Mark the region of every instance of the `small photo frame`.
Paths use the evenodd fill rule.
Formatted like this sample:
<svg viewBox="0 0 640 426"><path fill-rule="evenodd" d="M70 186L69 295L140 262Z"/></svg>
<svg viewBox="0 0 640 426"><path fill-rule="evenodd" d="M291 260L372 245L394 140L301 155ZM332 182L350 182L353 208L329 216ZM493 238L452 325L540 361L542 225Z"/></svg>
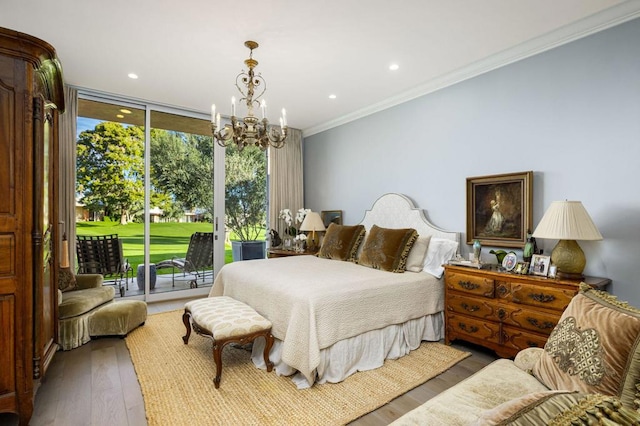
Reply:
<svg viewBox="0 0 640 426"><path fill-rule="evenodd" d="M550 256L541 255L533 254L530 264L530 274L547 277L550 264Z"/></svg>
<svg viewBox="0 0 640 426"><path fill-rule="evenodd" d="M516 266L515 271L513 271L517 274L526 275L529 273L529 262L519 262Z"/></svg>
<svg viewBox="0 0 640 426"><path fill-rule="evenodd" d="M335 223L337 225L342 225L342 210L333 210L329 211L321 211L321 217L326 229L331 223Z"/></svg>

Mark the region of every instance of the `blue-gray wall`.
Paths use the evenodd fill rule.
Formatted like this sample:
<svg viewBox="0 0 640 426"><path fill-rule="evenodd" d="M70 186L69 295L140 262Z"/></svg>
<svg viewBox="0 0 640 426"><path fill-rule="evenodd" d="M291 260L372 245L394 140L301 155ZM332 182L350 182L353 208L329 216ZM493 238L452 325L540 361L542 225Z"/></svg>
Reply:
<svg viewBox="0 0 640 426"><path fill-rule="evenodd" d="M613 281L610 292L640 307L640 176L637 172L640 152L640 18L618 26L358 120L308 137L304 141L305 207L315 210L343 210L345 223L356 223L379 196L388 192L400 192L412 198L436 226L464 233L466 225L466 177L534 170L533 218L535 227L552 200L581 200L603 236L603 241L580 243L587 257L586 274L610 277ZM539 244L549 253L556 242L540 240ZM468 252L468 246L463 245L462 252Z"/></svg>

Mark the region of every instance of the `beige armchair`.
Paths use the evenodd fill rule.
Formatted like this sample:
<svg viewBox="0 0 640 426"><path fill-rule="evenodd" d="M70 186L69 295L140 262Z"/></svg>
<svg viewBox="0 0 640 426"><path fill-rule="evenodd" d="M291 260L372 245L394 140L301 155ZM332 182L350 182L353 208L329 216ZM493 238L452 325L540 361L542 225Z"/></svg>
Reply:
<svg viewBox="0 0 640 426"><path fill-rule="evenodd" d="M98 274L82 274L73 276L72 272L68 279L59 281L65 285L65 290L59 290L58 321L59 325L58 338L58 343L63 350L70 350L87 343L90 339L88 321L89 316L100 307L113 301L115 294L114 286L103 286L103 276ZM76 280L74 285L67 285L70 281Z"/></svg>

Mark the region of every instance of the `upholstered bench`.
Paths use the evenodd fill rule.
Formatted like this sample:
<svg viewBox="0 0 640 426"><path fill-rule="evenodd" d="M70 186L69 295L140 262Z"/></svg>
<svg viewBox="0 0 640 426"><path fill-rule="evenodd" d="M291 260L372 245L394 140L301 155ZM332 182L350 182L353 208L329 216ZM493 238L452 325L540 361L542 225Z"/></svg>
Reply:
<svg viewBox="0 0 640 426"><path fill-rule="evenodd" d="M269 359L269 353L273 344L273 337L271 333L272 323L260 315L253 309L247 305L230 297L223 296L194 300L186 303L183 321L186 328L186 334L183 338L184 344L188 344L192 327L196 333L213 339L213 356L216 367L216 375L214 379L215 389L219 388L222 366L222 352L225 346L230 343L246 344L260 337L265 337L266 343L263 354L268 373L272 370L273 364Z"/></svg>
<svg viewBox="0 0 640 426"><path fill-rule="evenodd" d="M105 305L97 310L89 317L88 322L89 334L92 338L102 336L116 336L125 337L131 330L145 323L147 316L147 305L144 301L136 300L124 300Z"/></svg>

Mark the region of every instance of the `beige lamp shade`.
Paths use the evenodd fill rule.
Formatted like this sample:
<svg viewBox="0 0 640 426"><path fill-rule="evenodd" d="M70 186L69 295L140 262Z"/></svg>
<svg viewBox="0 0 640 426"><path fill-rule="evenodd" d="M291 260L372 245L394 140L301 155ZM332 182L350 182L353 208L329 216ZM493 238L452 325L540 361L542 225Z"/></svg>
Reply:
<svg viewBox="0 0 640 426"><path fill-rule="evenodd" d="M300 227L300 231L323 231L326 229L322 220L318 212L309 212L305 217Z"/></svg>
<svg viewBox="0 0 640 426"><path fill-rule="evenodd" d="M533 233L533 237L545 239L558 239L558 243L551 253L551 262L557 266L558 277L577 280L583 278L582 273L586 264L585 254L575 240L602 240L603 238L580 201L554 201L549 207Z"/></svg>
<svg viewBox="0 0 640 426"><path fill-rule="evenodd" d="M533 233L533 237L547 239L589 240L603 240L602 236L596 227L588 213L580 201L553 201Z"/></svg>
<svg viewBox="0 0 640 426"><path fill-rule="evenodd" d="M307 238L307 248L311 251L315 251L319 245L316 239L316 231L323 231L326 229L319 213L313 212L314 211L307 213L300 227L300 231L312 232L311 238Z"/></svg>

